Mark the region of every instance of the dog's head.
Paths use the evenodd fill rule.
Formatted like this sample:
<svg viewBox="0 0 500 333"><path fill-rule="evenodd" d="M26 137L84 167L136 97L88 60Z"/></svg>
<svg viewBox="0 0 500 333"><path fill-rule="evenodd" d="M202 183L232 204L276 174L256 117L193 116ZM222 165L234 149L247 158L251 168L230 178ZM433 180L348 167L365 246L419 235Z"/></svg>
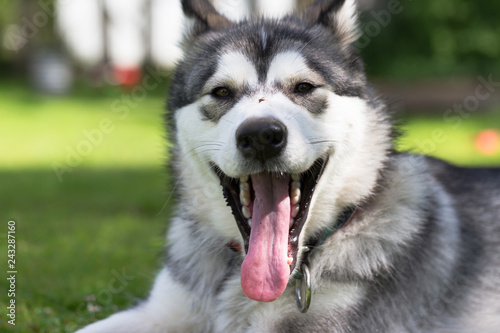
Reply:
<svg viewBox="0 0 500 333"><path fill-rule="evenodd" d="M218 13L208 0L187 0L182 2L185 13L194 19L192 33L186 37L184 48L185 56L177 68L171 89L169 104L175 129L177 170L183 182L182 200L200 220L206 221L223 239L241 241L246 253L242 268L242 289L249 298L260 301L273 301L282 294L307 242L335 223L337 217L346 206L358 203L371 192L390 145L389 126L380 104L374 97L365 79L363 66L352 45L358 34L354 0L316 1L299 16L274 20L258 19L234 23Z"/></svg>

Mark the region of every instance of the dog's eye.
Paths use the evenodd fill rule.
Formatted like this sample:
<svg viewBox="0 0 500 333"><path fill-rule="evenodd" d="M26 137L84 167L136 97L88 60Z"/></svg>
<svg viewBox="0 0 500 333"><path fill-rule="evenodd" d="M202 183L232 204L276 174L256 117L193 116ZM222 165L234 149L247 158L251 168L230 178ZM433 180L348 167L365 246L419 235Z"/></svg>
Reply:
<svg viewBox="0 0 500 333"><path fill-rule="evenodd" d="M304 82L297 84L295 88L295 92L298 93L306 93L311 91L314 87L312 84Z"/></svg>
<svg viewBox="0 0 500 333"><path fill-rule="evenodd" d="M225 87L217 87L212 91L212 95L222 98L226 98L231 96L231 90Z"/></svg>

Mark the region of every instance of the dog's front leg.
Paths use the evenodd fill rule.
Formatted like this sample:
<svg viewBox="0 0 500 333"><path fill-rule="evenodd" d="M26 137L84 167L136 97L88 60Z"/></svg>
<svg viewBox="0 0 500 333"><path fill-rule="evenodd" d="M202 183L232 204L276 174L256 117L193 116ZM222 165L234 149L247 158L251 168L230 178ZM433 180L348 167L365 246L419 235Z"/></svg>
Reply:
<svg viewBox="0 0 500 333"><path fill-rule="evenodd" d="M200 332L205 332L211 329L205 326L211 321L200 319L201 314L196 311L196 303L191 292L187 291L184 285L178 283L172 279L167 268L164 268L157 276L152 290L147 300L133 308L118 313L108 318L85 327L75 333L106 333L110 332L131 333Z"/></svg>

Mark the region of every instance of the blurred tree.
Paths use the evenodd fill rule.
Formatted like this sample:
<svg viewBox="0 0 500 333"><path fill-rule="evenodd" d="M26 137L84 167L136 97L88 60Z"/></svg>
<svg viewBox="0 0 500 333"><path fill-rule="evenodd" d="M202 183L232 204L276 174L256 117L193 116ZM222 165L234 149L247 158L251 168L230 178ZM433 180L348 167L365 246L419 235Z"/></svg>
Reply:
<svg viewBox="0 0 500 333"><path fill-rule="evenodd" d="M0 0L0 8L2 9L0 12L0 26L5 27L8 23L12 21L12 18L15 13L17 9L17 3L10 0Z"/></svg>
<svg viewBox="0 0 500 333"><path fill-rule="evenodd" d="M0 35L2 43L0 50L0 67L3 63L3 68L12 68L11 64L16 63L22 67L26 64L27 60L33 51L34 47L56 47L60 45L58 38L54 33L54 9L56 0L20 0L16 1L6 0L0 0Z"/></svg>
<svg viewBox="0 0 500 333"><path fill-rule="evenodd" d="M0 56L0 66L3 70L6 66L6 64L10 57L10 53L6 47L7 40L7 36L8 30L12 28L11 24L13 24L13 18L18 17L18 3L10 0L0 0L0 35L1 39Z"/></svg>
<svg viewBox="0 0 500 333"><path fill-rule="evenodd" d="M498 19L500 12L500 1L491 0L483 1L453 0L421 0L417 1L407 0L383 0L377 7L362 14L362 26L363 36L358 43L367 63L368 72L372 75L399 78L420 78L440 76L475 76L481 74L500 73L500 25Z"/></svg>

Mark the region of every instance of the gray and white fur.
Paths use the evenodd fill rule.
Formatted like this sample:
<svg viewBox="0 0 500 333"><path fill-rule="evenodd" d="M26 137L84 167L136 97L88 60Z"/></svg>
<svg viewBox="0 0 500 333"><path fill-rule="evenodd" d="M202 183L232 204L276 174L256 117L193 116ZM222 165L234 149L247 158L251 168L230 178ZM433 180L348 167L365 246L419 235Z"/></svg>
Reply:
<svg viewBox="0 0 500 333"><path fill-rule="evenodd" d="M183 9L195 24L183 44L185 56L176 69L170 92L168 116L174 144L172 168L176 177L177 205L167 238L168 252L165 266L158 275L148 299L135 307L83 328L80 333L117 332L500 332L500 169L463 169L429 157L396 153L393 147L393 131L387 111L366 80L363 65L352 44L358 36L355 0L317 0L299 15L275 19L254 18L234 23L218 13L208 1L184 0ZM295 277L292 273L286 287L274 301L256 301L254 284L245 285L242 272L253 274L252 268L241 268L247 256L259 243L250 236L250 248L236 222L240 206L228 207L221 183L250 177L256 187L258 174L278 182L284 177L311 177L318 162L325 167L315 186L298 243L291 268L300 266L310 241L334 225L346 207L357 206L349 223L325 240L307 260L311 274L312 301L307 313L300 313L296 306ZM266 129L269 121L274 143L253 141L241 135L256 123ZM242 251L236 251L226 244L238 244ZM272 212L278 214L282 208L271 207ZM251 220L252 231L259 221ZM255 151L247 155L248 146Z"/></svg>

